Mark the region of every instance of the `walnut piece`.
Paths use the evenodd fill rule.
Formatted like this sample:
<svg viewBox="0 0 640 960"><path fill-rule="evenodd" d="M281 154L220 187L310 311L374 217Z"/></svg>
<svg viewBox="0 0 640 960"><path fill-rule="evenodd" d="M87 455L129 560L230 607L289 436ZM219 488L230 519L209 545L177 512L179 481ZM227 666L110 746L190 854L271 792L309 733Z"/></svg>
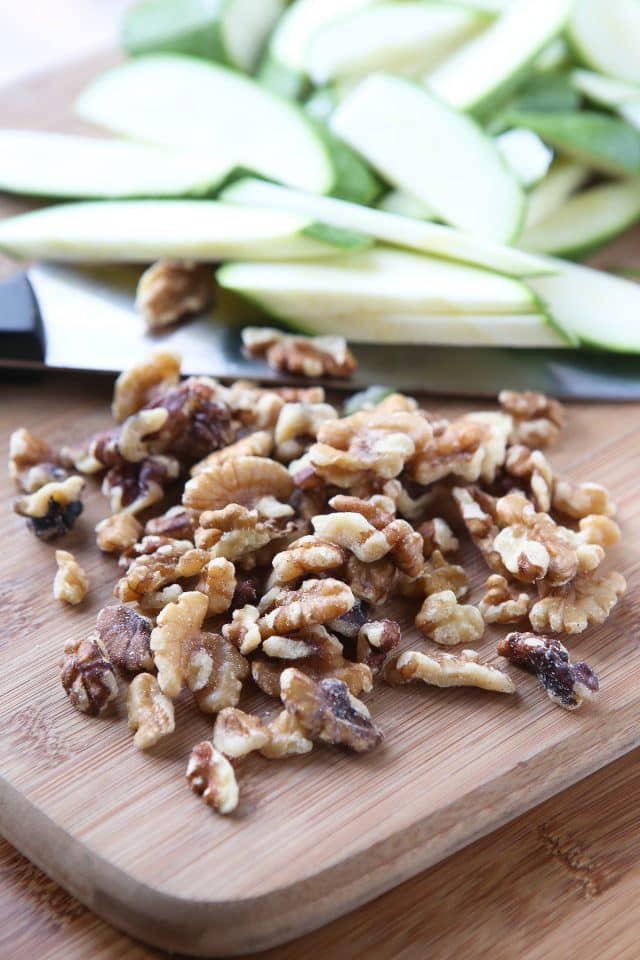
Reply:
<svg viewBox="0 0 640 960"><path fill-rule="evenodd" d="M129 606L119 604L101 609L97 617L95 630L106 649L112 662L118 669L131 673L154 670L154 661L150 645L151 632L152 626L150 620L142 616Z"/></svg>
<svg viewBox="0 0 640 960"><path fill-rule="evenodd" d="M89 581L85 572L76 560L72 553L62 550L56 550L55 559L58 568L54 578L53 589L54 598L72 605L79 605L87 594L89 587Z"/></svg>
<svg viewBox="0 0 640 960"><path fill-rule="evenodd" d="M157 538L160 542L156 543L155 538L145 537L142 543L142 549L150 542L151 552L143 553L135 558L114 589L115 596L122 602L139 601L146 595L151 594L168 584L200 574L209 560L207 551L194 548L190 541L173 540L169 538Z"/></svg>
<svg viewBox="0 0 640 960"><path fill-rule="evenodd" d="M532 448L545 447L556 439L565 422L565 410L559 402L541 393L531 391L519 392L511 390L503 390L497 395L502 410L513 418L513 428L509 438L510 443L520 443Z"/></svg>
<svg viewBox="0 0 640 960"><path fill-rule="evenodd" d="M591 575L577 576L572 582L560 587L542 589L542 596L532 606L529 615L531 625L537 633L552 632L574 634L583 632L590 625L603 623L627 588L625 578L616 571L600 577L595 577Z"/></svg>
<svg viewBox="0 0 640 960"><path fill-rule="evenodd" d="M208 598L203 594L196 591L183 593L176 603L171 603L164 607L158 616L156 627L151 631L150 645L158 672L158 679L162 692L172 698L178 696L184 684L189 665L188 661L194 646L199 645L202 626L208 610Z"/></svg>
<svg viewBox="0 0 640 960"><path fill-rule="evenodd" d="M480 639L484 631L484 621L479 608L469 604L459 604L454 591L445 590L430 595L425 599L421 608L415 619L415 624L426 636L443 645L468 644Z"/></svg>
<svg viewBox="0 0 640 960"><path fill-rule="evenodd" d="M192 749L187 767L186 778L193 792L201 796L205 803L221 814L229 814L236 809L239 798L239 792L234 770L228 759L214 748L213 744L206 740L195 745Z"/></svg>
<svg viewBox="0 0 640 960"><path fill-rule="evenodd" d="M121 373L115 382L112 406L112 415L117 422L122 422L127 418L180 382L180 356L174 352L161 350L151 354L143 361L134 365Z"/></svg>
<svg viewBox="0 0 640 960"><path fill-rule="evenodd" d="M346 560L346 553L340 546L316 536L306 536L292 542L286 549L277 554L273 559L273 583L289 583L309 574L316 575L340 568Z"/></svg>
<svg viewBox="0 0 640 960"><path fill-rule="evenodd" d="M475 651L465 650L456 655L446 653L428 654L416 651L405 651L388 664L385 670L385 680L395 686L419 680L427 684L442 687L471 686L498 693L514 693L516 688L512 680L498 668L478 662L478 656Z"/></svg>
<svg viewBox="0 0 640 960"><path fill-rule="evenodd" d="M148 330L157 331L187 316L202 312L212 304L215 290L213 272L210 267L188 261L160 260L145 270L139 280L136 293L136 308L144 319Z"/></svg>
<svg viewBox="0 0 640 960"><path fill-rule="evenodd" d="M400 625L395 621L388 619L374 621L369 621L362 626L358 634L356 648L358 662L364 663L370 667L374 676L382 669L390 652L399 645L401 638L401 632Z"/></svg>
<svg viewBox="0 0 640 960"><path fill-rule="evenodd" d="M534 504L537 510L541 512L548 512L551 508L555 484L551 465L541 450L532 450L521 444L517 444L508 448L505 463L505 469L507 473L514 477L528 481Z"/></svg>
<svg viewBox="0 0 640 960"><path fill-rule="evenodd" d="M196 527L193 515L181 505L177 505L168 509L165 513L146 522L144 530L145 535L161 535L180 540L184 539L193 540Z"/></svg>
<svg viewBox="0 0 640 960"><path fill-rule="evenodd" d="M260 750L261 755L269 759L279 759L309 753L313 747L312 741L306 737L303 728L295 716L285 709L277 714L266 726L269 736L269 740Z"/></svg>
<svg viewBox="0 0 640 960"><path fill-rule="evenodd" d="M229 609L232 604L237 584L234 564L225 558L213 558L204 568L196 588L202 591L208 597L209 603L207 616L212 616L222 613Z"/></svg>
<svg viewBox="0 0 640 960"><path fill-rule="evenodd" d="M222 633L225 639L231 643L244 655L251 653L259 647L262 641L262 635L258 626L260 615L259 609L251 604L247 604L233 611L231 623L225 624L222 628Z"/></svg>
<svg viewBox="0 0 640 960"><path fill-rule="evenodd" d="M575 519L581 519L590 515L615 516L616 508L606 488L596 483L575 483L566 479L558 479L555 484L553 492L553 509Z"/></svg>
<svg viewBox="0 0 640 960"><path fill-rule="evenodd" d="M271 368L279 372L298 374L311 378L332 377L347 378L353 373L357 365L354 357L347 345L345 338L338 336L321 336L311 337L285 334L276 329L261 327L248 327L243 329L242 336L245 351L249 356L258 357L264 356L267 363Z"/></svg>
<svg viewBox="0 0 640 960"><path fill-rule="evenodd" d="M133 514L121 512L105 518L98 523L95 528L97 545L102 552L113 553L122 553L130 549L139 540L143 527Z"/></svg>
<svg viewBox="0 0 640 960"><path fill-rule="evenodd" d="M218 713L214 726L213 737L213 744L216 750L230 758L238 758L254 751L260 750L269 743L270 736L268 730L259 717L229 706Z"/></svg>
<svg viewBox="0 0 640 960"><path fill-rule="evenodd" d="M9 458L8 463L9 475L20 487L25 493L32 493L48 483L65 479L67 474L47 443L24 428L20 428L12 432L9 439Z"/></svg>
<svg viewBox="0 0 640 960"><path fill-rule="evenodd" d="M443 431L434 437L432 443L412 459L408 467L409 478L424 486L447 477L452 476L471 482L481 478L490 482L494 478L496 470L504 461L507 439L511 426L511 419L500 414L490 413L478 413L461 417L447 425Z"/></svg>
<svg viewBox="0 0 640 960"><path fill-rule="evenodd" d="M429 560L425 562L420 574L413 580L401 580L400 589L404 596L414 599L419 599L443 591L452 591L457 599L463 598L468 592L468 582L466 572L462 566L449 563L440 551L436 549L432 553Z"/></svg>
<svg viewBox="0 0 640 960"><path fill-rule="evenodd" d="M287 711L295 717L311 739L333 744L341 744L357 752L370 751L381 741L382 735L373 722L365 705L351 694L346 684L334 678L327 678L316 682L295 668L287 668L280 677L281 697Z"/></svg>
<svg viewBox="0 0 640 960"><path fill-rule="evenodd" d="M385 602L391 593L397 581L398 573L395 565L391 557L388 555L379 560L371 563L365 563L352 556L348 558L344 573L344 579L349 585L355 597L359 600L377 606Z"/></svg>
<svg viewBox="0 0 640 960"><path fill-rule="evenodd" d="M459 548L459 542L447 522L443 518L435 517L425 521L417 528L423 540L423 555L425 559L429 559L437 548L443 554L450 552L456 552Z"/></svg>
<svg viewBox="0 0 640 960"><path fill-rule="evenodd" d="M355 598L349 586L333 578L310 579L303 582L298 590L283 591L276 607L262 616L259 625L263 638L275 634L283 635L297 631L316 624L323 624L335 619L350 610L355 602Z"/></svg>
<svg viewBox="0 0 640 960"><path fill-rule="evenodd" d="M295 668L314 680L333 678L343 681L354 696L370 692L373 686L373 673L368 664L356 663L346 659L328 661L318 656L311 656L295 662ZM256 685L267 695L276 698L280 698L280 677L288 665L286 660L276 661L257 656L251 660L251 674Z"/></svg>
<svg viewBox="0 0 640 960"><path fill-rule="evenodd" d="M416 576L423 567L423 541L421 535L405 520L393 520L381 530L376 527L360 513L343 511L338 513L317 516L312 518L312 524L317 535L349 551L359 560L364 563L372 563L389 554L400 571L410 576Z"/></svg>
<svg viewBox="0 0 640 960"><path fill-rule="evenodd" d="M485 593L478 605L484 619L485 623L511 623L526 617L532 602L532 598L528 592L518 592L518 588L511 584L506 578L499 574L493 574L488 577L485 587Z"/></svg>
<svg viewBox="0 0 640 960"><path fill-rule="evenodd" d="M269 458L273 448L274 441L271 431L261 430L248 435L227 446L213 452L195 464L190 471L191 476L195 476L216 466L227 461L249 456L254 457Z"/></svg>
<svg viewBox="0 0 640 960"><path fill-rule="evenodd" d="M565 709L572 710L579 708L585 700L593 700L599 689L599 681L592 669L585 662L571 663L568 651L558 639L527 633L513 632L504 637L497 645L497 652L517 665L535 672L550 699Z"/></svg>
<svg viewBox="0 0 640 960"><path fill-rule="evenodd" d="M162 455L154 455L138 463L133 464L123 460L111 468L105 476L102 485L102 492L109 500L112 513L126 512L132 514L137 514L163 500L167 486L180 475L180 464L175 458Z"/></svg>
<svg viewBox="0 0 640 960"><path fill-rule="evenodd" d="M188 655L188 663L186 676L188 688L193 692L198 708L205 713L216 713L226 707L235 707L240 699L243 682L249 675L249 666L247 661L234 646L220 635L203 632L196 643L192 643Z"/></svg>
<svg viewBox="0 0 640 960"><path fill-rule="evenodd" d="M262 519L257 509L251 509L236 503L231 503L221 509L207 510L200 514L199 525L195 534L195 542L198 547L208 550L212 557L222 557L239 563L246 569L251 569L258 561L258 551L272 543L281 539L289 534L291 530L287 523L287 514L283 521L279 520Z"/></svg>
<svg viewBox="0 0 640 960"><path fill-rule="evenodd" d="M198 474L188 481L184 488L183 505L188 509L200 512L205 511L219 511L231 504L238 504L253 509L263 497L271 496L280 501L287 500L293 489L293 483L286 468L277 462L263 457L244 456L217 464Z"/></svg>
<svg viewBox="0 0 640 960"><path fill-rule="evenodd" d="M114 666L109 659L106 649L97 634L92 633L87 638L67 641L64 648L64 655L60 665L60 676L63 687L71 703L76 710L95 716L105 711L109 703L117 697L118 687Z"/></svg>
<svg viewBox="0 0 640 960"><path fill-rule="evenodd" d="M85 482L80 476L72 476L64 480L47 483L31 494L17 500L14 504L15 512L27 518L29 527L39 539L47 541L63 536L72 529L83 508L80 498Z"/></svg>
<svg viewBox="0 0 640 960"><path fill-rule="evenodd" d="M161 691L156 677L149 673L139 673L132 679L127 692L128 729L135 731L134 746L140 750L149 749L165 736L173 732L175 728L174 708L171 700Z"/></svg>
<svg viewBox="0 0 640 960"><path fill-rule="evenodd" d="M340 640L328 631L323 625L315 624L302 631L286 636L273 635L266 638L262 645L262 651L273 658L294 660L310 657L317 657L330 663L338 665L343 663L343 646Z"/></svg>
<svg viewBox="0 0 640 960"><path fill-rule="evenodd" d="M275 457L286 464L302 456L309 445L316 440L318 432L322 424L337 417L337 410L329 404L321 403L296 402L284 404L279 413L274 432L275 450Z"/></svg>

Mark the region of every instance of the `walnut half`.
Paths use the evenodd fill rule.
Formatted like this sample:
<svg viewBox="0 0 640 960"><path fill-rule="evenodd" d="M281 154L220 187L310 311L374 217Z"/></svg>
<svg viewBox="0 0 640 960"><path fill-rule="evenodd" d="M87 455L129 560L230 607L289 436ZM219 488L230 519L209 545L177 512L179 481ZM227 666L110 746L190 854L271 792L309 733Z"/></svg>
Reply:
<svg viewBox="0 0 640 960"><path fill-rule="evenodd" d="M87 594L89 587L89 581L85 572L76 560L72 553L62 550L56 550L55 558L58 569L54 578L53 589L54 598L72 605L79 605Z"/></svg>
<svg viewBox="0 0 640 960"><path fill-rule="evenodd" d="M128 689L127 696L128 726L131 730L135 731L134 744L138 749L147 749L153 746L163 737L173 732L175 725L173 702L161 691L156 677L148 673L139 673L132 681Z"/></svg>
<svg viewBox="0 0 640 960"><path fill-rule="evenodd" d="M191 752L186 773L186 777L193 792L201 796L205 803L221 814L229 814L236 809L239 797L238 787L233 767L227 758L222 754L207 740L195 745Z"/></svg>
<svg viewBox="0 0 640 960"><path fill-rule="evenodd" d="M92 633L86 639L70 640L65 644L63 659L60 666L60 675L62 684L65 691L75 709L93 716L102 713L117 695L118 687L115 671L105 648L97 634Z"/></svg>
<svg viewBox="0 0 640 960"><path fill-rule="evenodd" d="M418 680L428 684L440 687L471 686L498 693L515 693L515 686L510 678L496 667L478 662L478 654L474 651L464 650L458 655L445 653L427 654L416 651L405 651L388 664L385 669L385 680L395 686Z"/></svg>

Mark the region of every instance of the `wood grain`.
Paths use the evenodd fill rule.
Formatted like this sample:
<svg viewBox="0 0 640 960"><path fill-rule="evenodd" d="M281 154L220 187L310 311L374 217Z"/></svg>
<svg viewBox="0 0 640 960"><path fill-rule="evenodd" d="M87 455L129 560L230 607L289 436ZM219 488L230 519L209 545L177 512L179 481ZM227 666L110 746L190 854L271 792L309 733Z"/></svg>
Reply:
<svg viewBox="0 0 640 960"><path fill-rule="evenodd" d="M98 492L90 493L84 518L67 542L91 575L92 592L80 610L59 610L49 597L54 569L51 547L28 539L21 520L7 511L0 520L3 543L11 546L0 559L0 584L7 599L0 653L2 739L0 753L2 774L0 826L9 839L95 911L131 933L166 948L213 955L258 949L319 925L382 892L637 745L640 665L634 632L633 605L637 600L640 517L635 495L640 414L639 407L582 405L571 407L571 429L551 460L563 473L608 483L619 502L626 542L611 557L629 578L631 589L611 623L574 642L602 676L603 694L597 707L572 716L552 708L531 677L518 677L520 697L510 701L471 691L377 690L371 699L372 711L387 735L380 753L358 759L327 750L280 766L250 757L242 769L243 802L237 816L226 821L212 816L183 786L184 764L191 744L210 732L210 720L194 713L186 701L178 706L178 733L147 758L133 751L120 702L117 716L97 722L71 712L56 679L56 666L65 637L89 630L98 608L109 599L116 572L113 562L96 554L90 529L106 510ZM38 386L0 387L0 428L5 448L8 431L20 423L58 442L69 442L105 426L109 384L101 379L51 377ZM93 64L61 79L43 110L43 81L32 83L15 114L14 99L0 122L64 127L67 98L97 66ZM439 402L443 413L465 408ZM489 633L482 648L489 654L493 644ZM11 496L3 478L4 503ZM476 563L476 587L482 570Z"/></svg>

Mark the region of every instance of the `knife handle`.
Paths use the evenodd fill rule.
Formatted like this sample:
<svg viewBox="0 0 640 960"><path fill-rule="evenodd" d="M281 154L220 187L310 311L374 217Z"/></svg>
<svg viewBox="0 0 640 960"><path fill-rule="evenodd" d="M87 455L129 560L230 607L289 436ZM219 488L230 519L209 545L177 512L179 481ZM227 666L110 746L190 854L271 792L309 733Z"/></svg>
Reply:
<svg viewBox="0 0 640 960"><path fill-rule="evenodd" d="M45 358L45 336L43 322L35 295L26 273L21 273L0 283L0 361L14 361L20 363L43 363Z"/></svg>

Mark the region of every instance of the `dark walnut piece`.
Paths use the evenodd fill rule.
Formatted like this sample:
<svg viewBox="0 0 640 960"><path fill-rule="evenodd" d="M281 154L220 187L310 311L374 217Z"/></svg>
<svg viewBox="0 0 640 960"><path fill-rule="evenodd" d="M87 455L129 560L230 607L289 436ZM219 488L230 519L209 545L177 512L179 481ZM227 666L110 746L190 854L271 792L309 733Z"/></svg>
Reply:
<svg viewBox="0 0 640 960"><path fill-rule="evenodd" d="M382 735L373 722L366 706L351 694L345 682L332 678L326 678L317 682L295 668L289 668L282 673L280 679L281 698L288 712L292 714L311 738L332 744L344 745L357 752L371 751L382 739Z"/></svg>
<svg viewBox="0 0 640 960"><path fill-rule="evenodd" d="M101 640L95 632L84 639L68 641L65 646L64 656L60 666L60 674L62 685L74 708L81 712L96 716L104 711L117 694L118 686L114 667Z"/></svg>
<svg viewBox="0 0 640 960"><path fill-rule="evenodd" d="M530 633L513 632L506 635L497 645L497 652L517 665L535 672L550 699L565 709L574 710L580 707L585 700L593 700L599 689L598 678L592 669L583 660L572 665L567 648L559 640Z"/></svg>
<svg viewBox="0 0 640 960"><path fill-rule="evenodd" d="M103 608L99 613L96 622L96 632L103 643L114 665L121 670L133 673L154 670L154 663L150 645L150 640L152 625L150 621L128 606L121 604Z"/></svg>
<svg viewBox="0 0 640 960"><path fill-rule="evenodd" d="M14 505L15 512L27 518L27 525L39 539L47 541L63 536L72 529L83 508L80 498L84 485L84 480L77 476L71 476L64 480L47 483L35 492L16 501Z"/></svg>

